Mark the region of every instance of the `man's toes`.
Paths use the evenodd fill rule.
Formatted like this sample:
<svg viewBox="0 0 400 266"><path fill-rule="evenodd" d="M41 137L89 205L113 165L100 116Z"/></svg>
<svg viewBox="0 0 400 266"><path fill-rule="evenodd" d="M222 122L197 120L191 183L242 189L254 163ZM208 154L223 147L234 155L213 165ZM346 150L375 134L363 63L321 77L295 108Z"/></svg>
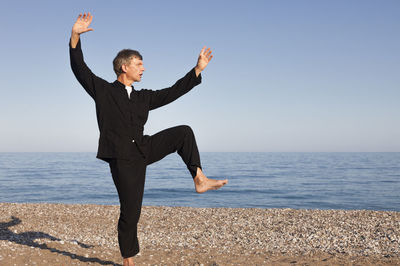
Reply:
<svg viewBox="0 0 400 266"><path fill-rule="evenodd" d="M222 180L219 182L221 185L221 186L225 185L229 182L226 180Z"/></svg>

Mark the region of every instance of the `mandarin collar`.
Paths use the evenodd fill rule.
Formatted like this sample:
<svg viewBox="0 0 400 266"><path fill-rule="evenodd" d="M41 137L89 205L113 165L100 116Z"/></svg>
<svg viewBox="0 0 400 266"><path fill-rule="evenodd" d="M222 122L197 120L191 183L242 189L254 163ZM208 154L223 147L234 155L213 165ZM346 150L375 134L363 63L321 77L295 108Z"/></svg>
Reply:
<svg viewBox="0 0 400 266"><path fill-rule="evenodd" d="M117 80L115 80L113 84L117 87L125 90L126 86L127 85L125 85L119 81ZM134 87L135 86L131 85L132 89L132 91L135 91Z"/></svg>

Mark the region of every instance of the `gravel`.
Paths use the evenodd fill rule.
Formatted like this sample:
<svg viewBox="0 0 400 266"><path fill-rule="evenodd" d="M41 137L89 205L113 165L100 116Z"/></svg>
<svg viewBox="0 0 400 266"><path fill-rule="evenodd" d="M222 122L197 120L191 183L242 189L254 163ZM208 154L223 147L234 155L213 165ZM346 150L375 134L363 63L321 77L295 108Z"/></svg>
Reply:
<svg viewBox="0 0 400 266"><path fill-rule="evenodd" d="M330 262L327 258L341 257L352 258L376 258L381 264L387 262L400 263L400 212L357 210L314 210L268 209L213 208L167 207L143 207L138 229L141 252L138 257L139 261L154 262L167 265L173 259L175 265L178 259L184 265L206 262L210 265L217 265L222 262L244 264L250 259L256 264L263 264L278 256L314 256L321 253L321 260ZM55 262L72 261L76 263L113 264L120 259L116 228L119 212L119 206L88 205L0 203L0 264L19 258L22 264L21 257L30 253L34 259L43 256L40 261L47 260ZM26 264L32 264L32 260L27 260Z"/></svg>

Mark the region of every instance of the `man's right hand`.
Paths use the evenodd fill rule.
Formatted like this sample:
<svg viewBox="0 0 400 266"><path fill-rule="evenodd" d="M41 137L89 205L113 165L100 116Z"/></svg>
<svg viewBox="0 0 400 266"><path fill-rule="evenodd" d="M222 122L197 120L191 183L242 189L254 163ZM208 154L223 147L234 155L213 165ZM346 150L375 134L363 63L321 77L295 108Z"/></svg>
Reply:
<svg viewBox="0 0 400 266"><path fill-rule="evenodd" d="M82 14L79 15L75 23L72 28L71 39L71 48L75 48L79 40L80 34L90 31L93 31L93 28L89 28L90 23L91 24L93 17L90 13L89 11L86 15L86 13Z"/></svg>

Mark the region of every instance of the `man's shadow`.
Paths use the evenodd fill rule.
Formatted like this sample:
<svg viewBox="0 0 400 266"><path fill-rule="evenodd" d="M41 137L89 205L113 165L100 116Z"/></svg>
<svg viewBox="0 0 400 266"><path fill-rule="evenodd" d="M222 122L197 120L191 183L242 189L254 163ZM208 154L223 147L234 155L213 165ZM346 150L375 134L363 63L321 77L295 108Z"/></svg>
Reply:
<svg viewBox="0 0 400 266"><path fill-rule="evenodd" d="M105 261L98 258L89 258L68 252L49 247L45 243L41 244L35 242L36 239L48 239L52 241L58 241L62 240L43 232L39 232L31 231L20 233L15 233L9 229L9 227L17 225L21 223L21 221L18 217L11 216L11 221L7 222L0 222L0 240L5 240L19 244L44 250L48 250L51 252L61 254L69 257L72 259L76 259L83 262L91 262L98 263L102 265L121 265L115 263L111 261ZM84 248L91 248L92 246L82 243L75 241L78 245Z"/></svg>

